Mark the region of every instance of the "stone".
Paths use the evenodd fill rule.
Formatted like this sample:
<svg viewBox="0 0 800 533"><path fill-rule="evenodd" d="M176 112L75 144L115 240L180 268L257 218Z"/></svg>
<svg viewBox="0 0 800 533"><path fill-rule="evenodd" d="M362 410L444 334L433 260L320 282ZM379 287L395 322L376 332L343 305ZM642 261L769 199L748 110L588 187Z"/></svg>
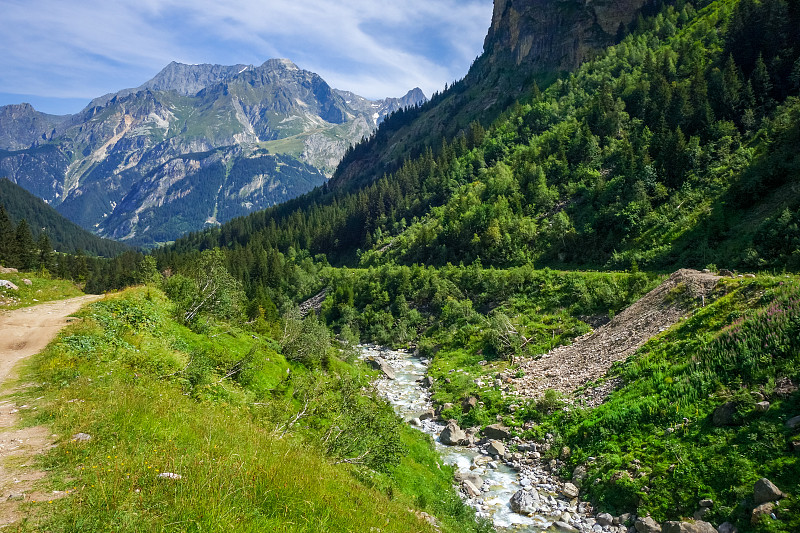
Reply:
<svg viewBox="0 0 800 533"><path fill-rule="evenodd" d="M785 424L786 428L791 429L789 430L794 430L800 427L800 416L795 416L787 421Z"/></svg>
<svg viewBox="0 0 800 533"><path fill-rule="evenodd" d="M0 274L14 273L18 273L18 269L14 268L8 268L0 266Z"/></svg>
<svg viewBox="0 0 800 533"><path fill-rule="evenodd" d="M712 499L703 499L699 501L699 507L704 508L709 508L713 506L714 502Z"/></svg>
<svg viewBox="0 0 800 533"><path fill-rule="evenodd" d="M509 428L502 425L498 423L487 426L482 432L485 437L491 439L501 440L505 440L510 439L511 436Z"/></svg>
<svg viewBox="0 0 800 533"><path fill-rule="evenodd" d="M567 533L577 533L580 531L573 526L565 522L561 521L557 521L553 523L553 527L557 530Z"/></svg>
<svg viewBox="0 0 800 533"><path fill-rule="evenodd" d="M471 397L465 398L462 402L462 412L466 414L470 412L478 406L478 399L473 396L469 396Z"/></svg>
<svg viewBox="0 0 800 533"><path fill-rule="evenodd" d="M430 409L429 410L423 413L418 418L422 421L435 419L436 415L434 410Z"/></svg>
<svg viewBox="0 0 800 533"><path fill-rule="evenodd" d="M710 523L699 520L691 522L681 522L673 521L665 523L662 528L662 533L717 533L717 530Z"/></svg>
<svg viewBox="0 0 800 533"><path fill-rule="evenodd" d="M566 459L570 457L571 453L570 447L564 446L561 451L560 456L562 459Z"/></svg>
<svg viewBox="0 0 800 533"><path fill-rule="evenodd" d="M460 483L466 481L470 481L474 486L479 488L483 486L483 479L479 475L469 471L462 471L455 474L454 477L455 480Z"/></svg>
<svg viewBox="0 0 800 533"><path fill-rule="evenodd" d="M74 442L87 442L91 440L92 436L88 434L84 433L77 433L72 436L71 440Z"/></svg>
<svg viewBox="0 0 800 533"><path fill-rule="evenodd" d="M630 513L624 513L618 517L618 523L621 525L626 525L630 522L634 520L635 520L635 516L634 516Z"/></svg>
<svg viewBox="0 0 800 533"><path fill-rule="evenodd" d="M695 520L703 520L711 511L711 509L707 507L702 507L696 511L695 512L692 518Z"/></svg>
<svg viewBox="0 0 800 533"><path fill-rule="evenodd" d="M463 481L461 485L463 490L469 497L474 498L480 496L481 492L479 488L468 479Z"/></svg>
<svg viewBox="0 0 800 533"><path fill-rule="evenodd" d="M755 274L751 274L747 273L749 274L744 274L745 279L746 278L753 279L757 278Z"/></svg>
<svg viewBox="0 0 800 533"><path fill-rule="evenodd" d="M7 498L8 501L15 501L24 500L24 493L18 492L11 492Z"/></svg>
<svg viewBox="0 0 800 533"><path fill-rule="evenodd" d="M422 425L422 423L420 419L418 418L413 418L409 420L409 423L410 425L418 427Z"/></svg>
<svg viewBox="0 0 800 533"><path fill-rule="evenodd" d="M466 434L458 425L455 420L449 420L447 426L442 431L440 435L440 441L442 444L454 446L455 445L463 445L469 442Z"/></svg>
<svg viewBox="0 0 800 533"><path fill-rule="evenodd" d="M182 479L182 475L170 472L164 472L157 475L158 479L178 480Z"/></svg>
<svg viewBox="0 0 800 533"><path fill-rule="evenodd" d="M611 526L613 522L613 516L608 513L601 513L596 516L597 524L604 526Z"/></svg>
<svg viewBox="0 0 800 533"><path fill-rule="evenodd" d="M504 456L506 452L505 447L502 442L496 440L492 440L488 446L488 453L493 456L497 455L498 456Z"/></svg>
<svg viewBox="0 0 800 533"><path fill-rule="evenodd" d="M11 290L18 291L19 290L18 286L11 282L12 281L4 280L0 280L0 288L6 288Z"/></svg>
<svg viewBox="0 0 800 533"><path fill-rule="evenodd" d="M634 524L634 527L637 533L662 533L662 529L660 525L651 517L647 516L648 517L641 517L637 518Z"/></svg>
<svg viewBox="0 0 800 533"><path fill-rule="evenodd" d="M725 522L719 526L718 529L718 533L738 533L738 529L732 524L729 522Z"/></svg>
<svg viewBox="0 0 800 533"><path fill-rule="evenodd" d="M772 502L767 502L760 505L753 509L751 516L751 524L755 525L760 521L761 517L765 515L770 516L773 512L776 505Z"/></svg>
<svg viewBox="0 0 800 533"><path fill-rule="evenodd" d="M770 402L766 401L762 401L757 403L756 402L755 409L758 413L759 412L763 413L768 411L770 407Z"/></svg>
<svg viewBox="0 0 800 533"><path fill-rule="evenodd" d="M393 380L395 379L395 375L394 371L388 363L381 357L374 357L366 360L367 362L373 369L381 371L387 378Z"/></svg>
<svg viewBox="0 0 800 533"><path fill-rule="evenodd" d="M754 504L758 506L766 502L778 500L785 497L781 490L766 478L761 478L754 484Z"/></svg>
<svg viewBox="0 0 800 533"><path fill-rule="evenodd" d="M430 388L433 384L433 380L428 376L426 376L426 377L422 379L421 385L426 388Z"/></svg>
<svg viewBox="0 0 800 533"><path fill-rule="evenodd" d="M571 499L577 497L579 493L579 489L575 485L571 483L565 483L562 492L567 498Z"/></svg>
<svg viewBox="0 0 800 533"><path fill-rule="evenodd" d="M32 285L32 281L30 279L24 278L23 277L22 281L26 286L30 286Z"/></svg>
<svg viewBox="0 0 800 533"><path fill-rule="evenodd" d="M528 515L536 513L539 508L537 497L534 497L532 491L520 490L515 493L511 498L509 502L512 510L516 513L524 515Z"/></svg>
<svg viewBox="0 0 800 533"><path fill-rule="evenodd" d="M585 466L579 465L574 469L572 477L572 483L576 486L580 488L587 476L587 472Z"/></svg>
<svg viewBox="0 0 800 533"><path fill-rule="evenodd" d="M715 409L712 415L712 425L719 427L740 425L737 406L734 402L728 402Z"/></svg>

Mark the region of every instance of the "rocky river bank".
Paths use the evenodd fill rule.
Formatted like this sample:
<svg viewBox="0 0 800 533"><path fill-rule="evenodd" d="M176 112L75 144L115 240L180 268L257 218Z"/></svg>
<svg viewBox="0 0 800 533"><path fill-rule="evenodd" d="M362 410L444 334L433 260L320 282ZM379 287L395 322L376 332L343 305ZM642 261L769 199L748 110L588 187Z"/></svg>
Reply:
<svg viewBox="0 0 800 533"><path fill-rule="evenodd" d="M431 437L444 461L455 468L455 481L464 501L476 510L477 515L491 520L497 530L503 532L536 533L548 530L579 533L717 533L717 529L705 521L656 523L651 517L639 517L629 514L618 516L597 512L590 503L579 500L580 488L586 479L586 470L582 467L576 468L570 481L562 480L557 474L564 465L560 460L542 457L550 448L549 438L540 443L526 442L511 435L509 430L498 423L485 428L460 428L454 420L441 420L431 401L425 375L429 361L404 351L395 351L371 345L361 345L361 357L385 375L374 384L380 394L390 402L399 416ZM734 533L727 523L719 528L720 533ZM705 501L699 503L700 509L714 503Z"/></svg>

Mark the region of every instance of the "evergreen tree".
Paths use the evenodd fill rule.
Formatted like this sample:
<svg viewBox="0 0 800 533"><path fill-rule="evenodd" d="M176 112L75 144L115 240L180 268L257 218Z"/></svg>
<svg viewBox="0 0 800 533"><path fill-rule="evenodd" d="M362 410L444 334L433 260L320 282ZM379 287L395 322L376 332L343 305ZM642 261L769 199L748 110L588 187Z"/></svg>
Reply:
<svg viewBox="0 0 800 533"><path fill-rule="evenodd" d="M38 256L37 249L31 231L26 220L22 218L16 229L15 236L15 240L17 259L17 268L27 271L35 270Z"/></svg>
<svg viewBox="0 0 800 533"><path fill-rule="evenodd" d="M40 270L52 271L54 263L53 251L51 243L47 233L43 231L40 234L38 239L37 246L39 253L38 261Z"/></svg>
<svg viewBox="0 0 800 533"><path fill-rule="evenodd" d="M15 229L4 207L0 204L0 265L9 266L16 263L15 250L15 244L16 238Z"/></svg>

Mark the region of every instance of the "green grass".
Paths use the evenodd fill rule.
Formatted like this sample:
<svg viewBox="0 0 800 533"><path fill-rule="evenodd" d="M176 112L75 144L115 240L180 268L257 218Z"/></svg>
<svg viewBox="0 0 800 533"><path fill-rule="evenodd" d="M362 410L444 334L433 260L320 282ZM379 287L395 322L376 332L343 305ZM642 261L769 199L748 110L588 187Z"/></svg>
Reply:
<svg viewBox="0 0 800 533"><path fill-rule="evenodd" d="M82 321L65 329L57 340L32 359L23 377L38 384L19 394L38 410L25 413L24 424L51 424L58 445L41 459L40 464L50 475L40 483L43 491L70 490L70 496L50 503L27 503L32 518L20 526L21 531L433 531L413 510L420 508L440 517L443 531L476 530L472 511L464 506L451 487L452 470L441 466L429 438L401 425L400 440L407 449L399 465L380 473L365 467L337 464L335 458L326 456L315 426L327 427L324 419L305 417L287 433L280 425L300 410L292 396L303 380L287 377L289 367L273 341L227 325L206 325L203 331L192 331L171 320L171 304L160 291L142 286L93 304L80 313ZM79 431L92 435L91 442L72 443L71 436ZM299 366L292 365L288 375L315 377ZM158 473L171 472L182 476L180 480L158 479ZM356 371L343 362L330 362L331 369ZM240 372L225 378L234 365L245 360ZM330 383L336 374L319 374Z"/></svg>
<svg viewBox="0 0 800 533"><path fill-rule="evenodd" d="M0 309L15 309L29 306L44 302L69 298L83 295L83 293L75 283L65 280L39 277L36 273L15 273L0 274L0 279L11 281L18 287L18 291L0 287ZM29 286L24 284L23 279L28 279L33 283Z"/></svg>

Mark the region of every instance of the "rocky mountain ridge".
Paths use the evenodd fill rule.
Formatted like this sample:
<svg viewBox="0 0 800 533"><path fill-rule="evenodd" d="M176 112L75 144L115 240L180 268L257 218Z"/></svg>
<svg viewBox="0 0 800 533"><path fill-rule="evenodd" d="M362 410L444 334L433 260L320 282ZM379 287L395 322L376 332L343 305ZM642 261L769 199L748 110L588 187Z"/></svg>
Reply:
<svg viewBox="0 0 800 533"><path fill-rule="evenodd" d="M426 98L417 88L403 97L372 101L352 93L331 88L319 75L302 69L286 59L271 59L259 66L185 65L173 62L142 86L97 98L78 114L58 117L39 113L28 104L0 107L0 174L47 201L64 215L101 235L147 245L172 240L187 231L194 231L289 199L324 183L350 145L368 135L385 116L405 106L415 106Z"/></svg>

